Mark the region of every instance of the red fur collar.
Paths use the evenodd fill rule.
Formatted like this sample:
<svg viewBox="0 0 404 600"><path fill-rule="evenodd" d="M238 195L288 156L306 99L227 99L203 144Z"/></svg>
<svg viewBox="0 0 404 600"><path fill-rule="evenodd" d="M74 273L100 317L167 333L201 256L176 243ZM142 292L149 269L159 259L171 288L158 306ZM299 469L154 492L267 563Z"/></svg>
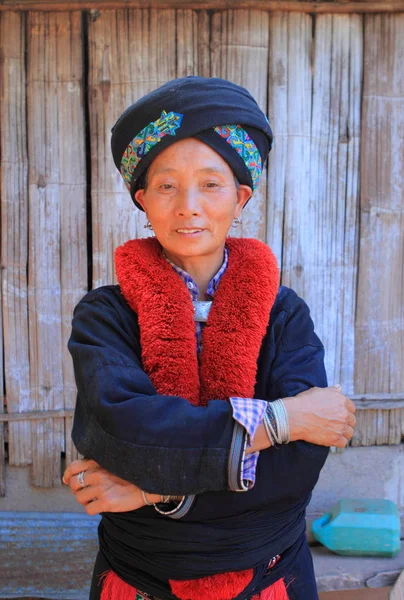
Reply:
<svg viewBox="0 0 404 600"><path fill-rule="evenodd" d="M268 325L269 317L279 286L279 273L275 257L267 245L257 240L229 238L226 242L229 253L228 267L215 294L211 310L202 335L202 349L199 368L197 356L192 302L188 290L181 279L164 257L161 247L155 238L129 241L116 250L115 258L117 278L122 292L129 305L138 315L141 340L143 366L159 394L180 396L188 399L193 405L204 405L211 399L226 399L232 396L241 397L254 397L258 354Z"/></svg>

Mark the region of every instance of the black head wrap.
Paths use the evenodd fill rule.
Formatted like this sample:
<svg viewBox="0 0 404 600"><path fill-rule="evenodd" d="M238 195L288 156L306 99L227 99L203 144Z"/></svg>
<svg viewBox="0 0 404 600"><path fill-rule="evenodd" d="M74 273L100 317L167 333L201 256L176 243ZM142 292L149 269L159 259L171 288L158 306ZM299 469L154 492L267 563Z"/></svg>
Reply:
<svg viewBox="0 0 404 600"><path fill-rule="evenodd" d="M112 129L111 147L114 161L124 180L134 202L140 208L134 197L135 192L142 186L143 175L155 157L170 145L180 140L191 137L197 138L215 150L229 165L240 183L248 185L254 190L258 185L263 165L272 146L272 132L268 121L255 100L246 89L224 79L190 76L168 82L140 99L125 110Z"/></svg>

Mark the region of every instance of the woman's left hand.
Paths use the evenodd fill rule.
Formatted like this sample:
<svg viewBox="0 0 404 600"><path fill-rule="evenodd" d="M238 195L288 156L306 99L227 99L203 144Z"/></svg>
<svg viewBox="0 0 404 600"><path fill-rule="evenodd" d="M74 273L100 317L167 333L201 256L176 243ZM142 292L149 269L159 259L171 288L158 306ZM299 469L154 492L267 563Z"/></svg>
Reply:
<svg viewBox="0 0 404 600"><path fill-rule="evenodd" d="M84 506L88 515L94 515L103 512L125 512L138 509L146 505L140 488L114 475L103 468L93 460L85 459L73 461L66 470L63 476L63 483L69 486L77 501ZM147 494L147 500L150 502L160 502L161 496L157 494ZM78 475L82 472L84 473L83 480L84 486L79 482Z"/></svg>

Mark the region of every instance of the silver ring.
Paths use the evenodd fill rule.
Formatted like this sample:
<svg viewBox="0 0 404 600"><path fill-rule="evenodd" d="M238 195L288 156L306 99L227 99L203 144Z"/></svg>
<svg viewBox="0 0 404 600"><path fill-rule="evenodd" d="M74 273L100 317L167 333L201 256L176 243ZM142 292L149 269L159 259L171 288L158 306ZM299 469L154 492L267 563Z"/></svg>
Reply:
<svg viewBox="0 0 404 600"><path fill-rule="evenodd" d="M81 488L87 487L86 486L84 481L84 477L85 471L82 471L78 473L77 478L78 483Z"/></svg>

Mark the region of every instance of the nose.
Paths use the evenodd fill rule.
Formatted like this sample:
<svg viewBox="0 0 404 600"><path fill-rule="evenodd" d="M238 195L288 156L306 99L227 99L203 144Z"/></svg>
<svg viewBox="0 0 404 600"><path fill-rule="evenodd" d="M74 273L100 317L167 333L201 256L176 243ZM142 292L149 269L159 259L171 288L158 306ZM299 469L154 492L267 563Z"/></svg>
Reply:
<svg viewBox="0 0 404 600"><path fill-rule="evenodd" d="M177 195L176 212L178 216L182 216L186 217L191 216L196 216L200 215L202 210L200 198L197 189L191 187L187 187L180 190L180 191Z"/></svg>

